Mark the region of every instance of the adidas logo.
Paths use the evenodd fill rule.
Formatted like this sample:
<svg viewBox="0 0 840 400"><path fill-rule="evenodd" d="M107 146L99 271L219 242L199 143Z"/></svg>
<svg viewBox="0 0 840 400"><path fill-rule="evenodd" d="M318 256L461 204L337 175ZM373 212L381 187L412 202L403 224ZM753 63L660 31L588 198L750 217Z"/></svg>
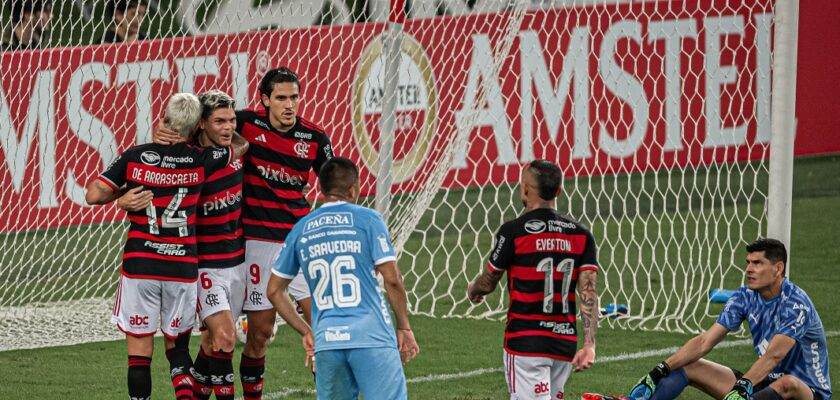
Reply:
<svg viewBox="0 0 840 400"><path fill-rule="evenodd" d="M265 143L267 142L265 135L266 134L261 134L254 139L257 141L259 141Z"/></svg>

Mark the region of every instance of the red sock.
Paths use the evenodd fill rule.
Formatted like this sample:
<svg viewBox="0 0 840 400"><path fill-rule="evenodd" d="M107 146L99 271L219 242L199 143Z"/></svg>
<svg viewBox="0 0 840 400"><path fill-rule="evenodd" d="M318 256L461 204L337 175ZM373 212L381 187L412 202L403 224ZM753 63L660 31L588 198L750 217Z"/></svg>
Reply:
<svg viewBox="0 0 840 400"><path fill-rule="evenodd" d="M243 353L241 358L240 367L240 375L242 383L244 395L244 400L261 400L263 388L263 381L265 357L255 358L248 357Z"/></svg>
<svg viewBox="0 0 840 400"><path fill-rule="evenodd" d="M210 377L213 384L213 390L217 400L234 400L234 379L232 359L233 355L231 352L214 351L210 356L209 365Z"/></svg>
<svg viewBox="0 0 840 400"><path fill-rule="evenodd" d="M193 387L195 383L190 371L192 365L192 361L187 350L177 347L166 351L166 355L170 363L170 372L172 384L175 390L175 396L177 400L193 400Z"/></svg>
<svg viewBox="0 0 840 400"><path fill-rule="evenodd" d="M209 400L213 393L213 389L212 384L209 379L209 361L207 356L202 347L200 349L193 366L194 379L195 383L193 387L195 399L200 400Z"/></svg>

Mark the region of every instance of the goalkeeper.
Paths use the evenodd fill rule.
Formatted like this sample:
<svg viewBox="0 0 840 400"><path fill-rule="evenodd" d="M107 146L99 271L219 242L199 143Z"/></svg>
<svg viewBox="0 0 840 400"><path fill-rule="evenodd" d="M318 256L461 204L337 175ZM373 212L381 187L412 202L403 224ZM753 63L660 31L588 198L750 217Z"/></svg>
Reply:
<svg viewBox="0 0 840 400"><path fill-rule="evenodd" d="M813 303L804 291L785 278L787 253L784 244L775 239L760 239L747 246L746 286L741 287L727 302L716 323L708 330L690 340L675 353L644 376L627 397L621 396L616 399L676 399L686 386L691 384L717 399L733 400L748 399L764 400L777 399L829 400L831 396L828 353L824 328ZM758 359L745 374L702 358L720 342L729 331L737 330L744 320L748 321ZM583 399L613 399L606 396L586 394Z"/></svg>

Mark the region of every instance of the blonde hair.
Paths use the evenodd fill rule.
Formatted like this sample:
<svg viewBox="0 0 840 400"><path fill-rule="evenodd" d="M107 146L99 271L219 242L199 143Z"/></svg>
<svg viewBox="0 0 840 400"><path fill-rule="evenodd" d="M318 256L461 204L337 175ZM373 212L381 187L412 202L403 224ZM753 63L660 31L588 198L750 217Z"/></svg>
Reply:
<svg viewBox="0 0 840 400"><path fill-rule="evenodd" d="M198 98L194 95L190 93L177 93L170 98L165 110L165 115L168 121L167 127L176 131L183 137L187 137L193 132L201 117L202 113L202 107Z"/></svg>

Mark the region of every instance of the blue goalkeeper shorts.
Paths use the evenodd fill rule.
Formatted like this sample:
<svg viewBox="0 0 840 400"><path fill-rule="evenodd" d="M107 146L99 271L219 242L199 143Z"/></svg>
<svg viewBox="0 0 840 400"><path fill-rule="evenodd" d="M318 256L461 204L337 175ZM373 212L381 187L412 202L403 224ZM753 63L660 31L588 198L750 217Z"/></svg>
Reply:
<svg viewBox="0 0 840 400"><path fill-rule="evenodd" d="M406 382L399 353L396 348L360 348L356 349L328 350L316 352L315 357L317 398L325 400L357 400L361 391L366 400L402 400L407 398Z"/></svg>

